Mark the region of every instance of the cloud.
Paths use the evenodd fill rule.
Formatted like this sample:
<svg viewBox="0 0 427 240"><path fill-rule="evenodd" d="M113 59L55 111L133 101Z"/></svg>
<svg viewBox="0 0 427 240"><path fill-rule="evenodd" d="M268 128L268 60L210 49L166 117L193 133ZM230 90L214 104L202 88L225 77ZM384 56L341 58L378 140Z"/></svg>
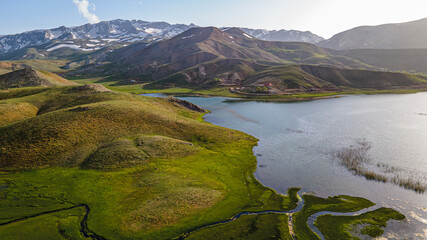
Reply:
<svg viewBox="0 0 427 240"><path fill-rule="evenodd" d="M87 19L88 22L92 24L101 22L100 21L100 19L93 13L89 10L89 6L91 6L92 10L95 11L96 9L96 7L94 3L90 4L88 0L73 0L73 2L76 6L77 7L80 14L84 16L83 17Z"/></svg>

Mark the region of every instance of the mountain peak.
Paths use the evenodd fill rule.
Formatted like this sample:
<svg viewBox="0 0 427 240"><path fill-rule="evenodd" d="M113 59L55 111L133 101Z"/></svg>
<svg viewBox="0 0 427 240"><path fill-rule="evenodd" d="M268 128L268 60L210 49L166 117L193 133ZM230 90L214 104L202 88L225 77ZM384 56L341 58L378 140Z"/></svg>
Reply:
<svg viewBox="0 0 427 240"><path fill-rule="evenodd" d="M179 40L192 41L199 42L204 41L208 39L223 39L225 34L219 29L215 27L194 27L178 35L173 38L175 40Z"/></svg>
<svg viewBox="0 0 427 240"><path fill-rule="evenodd" d="M85 44L94 45L93 49L110 46L116 43L122 43L127 45L134 42L149 42L168 39L172 38L185 31L192 28L198 29L205 35L216 34L219 38L220 30L215 27L200 28L192 23L188 25L184 24L170 24L166 22L150 22L139 20L131 20L116 19L108 21L104 21L94 24L86 24L81 26L67 27L62 26L54 29L36 30L18 34L10 35L0 36L0 54L8 53L25 48L31 48L40 46L46 44L50 44L54 41L58 40L62 40L61 44L69 44L68 40L72 40L75 45L84 51L88 49L77 41L90 41ZM316 43L323 39L311 33L296 31L286 32L285 30L277 32L273 31L250 29L242 29L248 36L244 35L238 28L229 28L226 33L237 36L238 35L248 38L254 37L262 40L273 41L288 41ZM92 40L108 42L106 44L93 44ZM24 53L21 57L26 55Z"/></svg>
<svg viewBox="0 0 427 240"><path fill-rule="evenodd" d="M241 29L236 27L232 27L232 28L223 29L223 33L224 32L231 35L241 36L245 36L246 33Z"/></svg>

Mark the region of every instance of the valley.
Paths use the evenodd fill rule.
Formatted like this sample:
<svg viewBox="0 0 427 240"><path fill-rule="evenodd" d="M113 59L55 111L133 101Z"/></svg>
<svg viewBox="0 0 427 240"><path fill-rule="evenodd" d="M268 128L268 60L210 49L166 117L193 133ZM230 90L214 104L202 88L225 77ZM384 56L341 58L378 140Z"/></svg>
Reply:
<svg viewBox="0 0 427 240"><path fill-rule="evenodd" d="M368 239L383 237L390 239L423 237L425 214L425 153L422 143L425 138L424 120L427 80L423 46L406 43L398 46L380 42L363 49L363 39L355 38L356 43L347 46L349 36L358 35L357 29L344 32L326 40L308 31L255 29L239 27L200 27L193 24L176 24L119 19L74 27L64 27L0 36L0 213L0 239L299 239ZM425 22L421 21L401 25L413 27ZM369 147L357 153L358 144ZM388 31L398 31L392 26Z"/></svg>

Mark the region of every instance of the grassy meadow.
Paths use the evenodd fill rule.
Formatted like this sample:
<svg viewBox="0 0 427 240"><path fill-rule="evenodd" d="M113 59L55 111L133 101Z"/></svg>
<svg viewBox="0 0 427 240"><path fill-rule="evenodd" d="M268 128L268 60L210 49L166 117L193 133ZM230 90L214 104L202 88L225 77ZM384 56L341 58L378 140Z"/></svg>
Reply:
<svg viewBox="0 0 427 240"><path fill-rule="evenodd" d="M242 211L284 210L295 206L289 199L261 185L252 175L256 165L256 157L251 153L257 139L240 132L222 128L201 121L201 113L196 113L179 106L172 105L165 100L107 91L101 91L89 87L31 88L0 92L1 116L6 116L16 107L29 110L12 117L2 117L0 132L2 136L0 148L0 186L8 187L0 190L0 206L3 223L38 213L85 204L91 209L88 219L88 228L99 235L109 239L125 239L129 238L156 239L172 238L191 228L225 219ZM38 216L37 218L15 222L14 227L29 221L36 227L43 227L53 219L58 219L58 232L73 236L72 224L77 224L79 216L72 217L65 211ZM0 226L0 236L7 236L12 225ZM24 239L31 237L31 231L21 233Z"/></svg>
<svg viewBox="0 0 427 240"><path fill-rule="evenodd" d="M49 88L25 88L0 91L0 191L0 239L94 239L165 239L178 238L184 233L203 226L226 220L242 212L287 211L297 207L297 189L290 189L288 196L278 194L273 190L263 186L253 176L256 166L256 159L252 151L258 140L242 132L220 127L203 121L203 113L194 112L164 99L147 97L109 90L101 85L81 85ZM187 239L291 239L286 214L262 214L258 215L246 215L234 221L201 229L191 233ZM307 225L307 217L316 212L327 210L342 211L355 211L371 206L371 202L365 199L343 196L325 199L304 195L305 204L302 210L294 215L293 230L298 239L312 239L313 234ZM337 234L346 233L340 228L329 230ZM376 218L374 213L364 219Z"/></svg>

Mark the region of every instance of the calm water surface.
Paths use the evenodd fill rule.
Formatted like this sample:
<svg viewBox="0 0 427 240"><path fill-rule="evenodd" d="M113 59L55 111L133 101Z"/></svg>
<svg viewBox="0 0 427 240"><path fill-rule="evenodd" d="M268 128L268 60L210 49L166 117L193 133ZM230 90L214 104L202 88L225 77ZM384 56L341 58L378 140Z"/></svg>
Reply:
<svg viewBox="0 0 427 240"><path fill-rule="evenodd" d="M409 217L407 222L390 222L384 236L388 239L427 239L427 193L418 194L389 183L382 183L366 180L362 177L355 176L337 164L333 151L355 145L359 141L369 142L373 147L368 151L374 162L385 163L422 178L427 176L427 93L401 95L361 95L307 102L291 103L245 102L229 101L225 98L215 97L210 98L192 97L182 98L212 111L205 116L205 120L218 125L242 131L254 136L260 140L254 152L258 157L258 166L255 176L265 185L285 194L289 187L301 187L304 192L310 192L323 197L343 194L364 197L382 206L394 208Z"/></svg>

